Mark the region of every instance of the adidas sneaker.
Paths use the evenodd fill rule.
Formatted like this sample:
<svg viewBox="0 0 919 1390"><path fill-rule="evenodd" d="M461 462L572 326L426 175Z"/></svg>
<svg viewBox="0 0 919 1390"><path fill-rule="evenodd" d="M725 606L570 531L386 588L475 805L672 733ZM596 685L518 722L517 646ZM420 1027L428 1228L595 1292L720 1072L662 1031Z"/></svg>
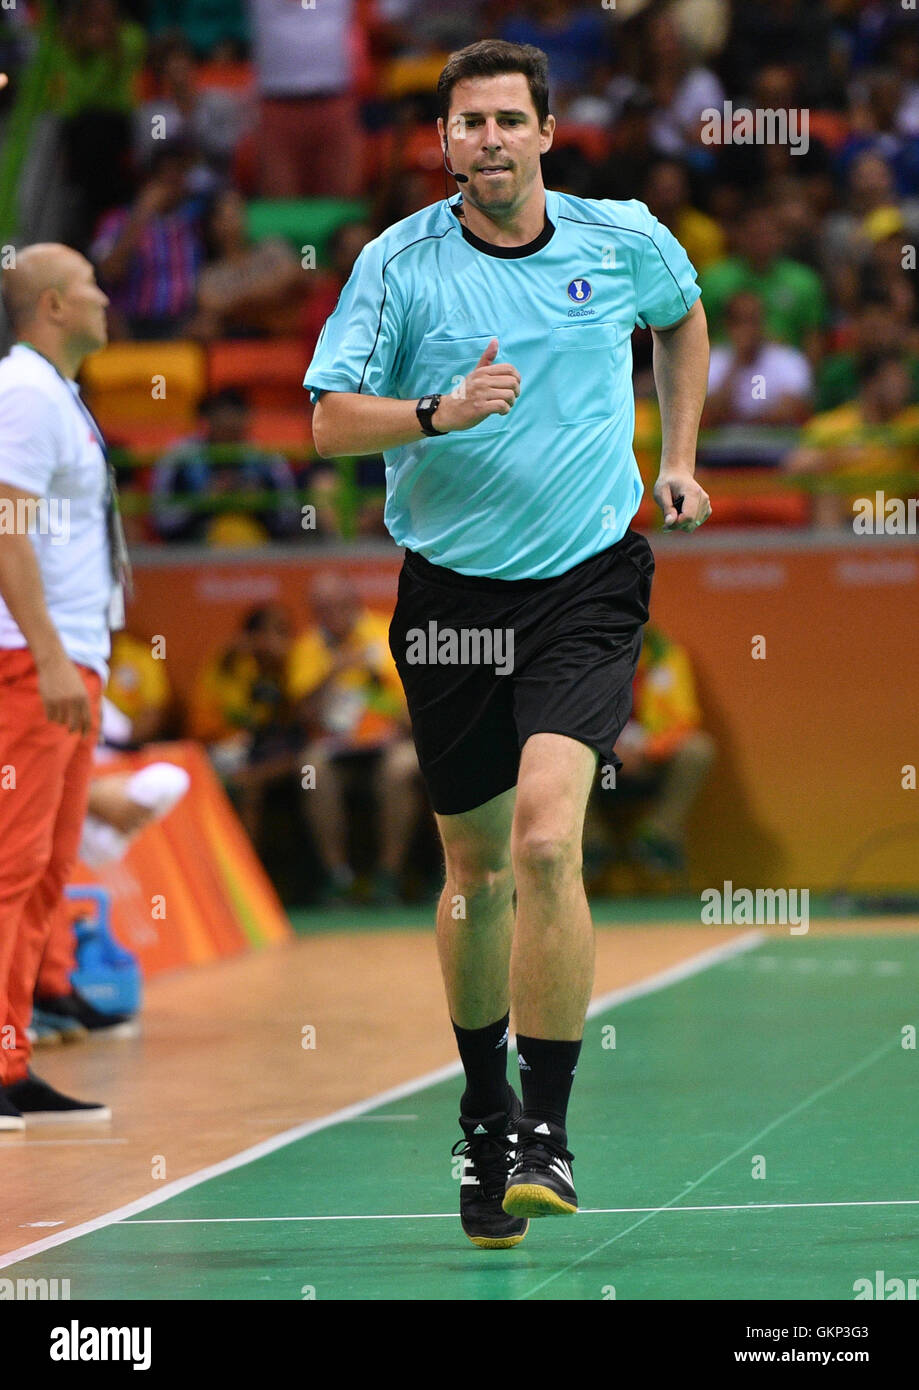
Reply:
<svg viewBox="0 0 919 1390"><path fill-rule="evenodd" d="M564 1130L549 1121L522 1120L518 1120L518 1137L516 1158L508 1179L502 1208L508 1215L523 1218L575 1214L579 1206L573 1183L571 1165L574 1156L566 1147Z"/></svg>

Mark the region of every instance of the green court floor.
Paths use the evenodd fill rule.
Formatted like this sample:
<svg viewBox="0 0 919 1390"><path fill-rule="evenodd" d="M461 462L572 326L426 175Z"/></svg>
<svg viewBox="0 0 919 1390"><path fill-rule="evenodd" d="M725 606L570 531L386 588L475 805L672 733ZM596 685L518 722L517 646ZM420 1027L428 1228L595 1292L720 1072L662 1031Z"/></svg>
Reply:
<svg viewBox="0 0 919 1390"><path fill-rule="evenodd" d="M570 1299L852 1299L859 1279L919 1278L919 1050L903 1045L919 1025L919 936L791 938L770 927L762 942L665 986L615 1004L589 1019L569 1121L580 1214L532 1223L525 1243L510 1251L479 1251L463 1238L455 1214L459 1186L451 1172L459 1081L441 1080L319 1129L130 1216L7 1266L2 1277L70 1278L72 1299Z"/></svg>

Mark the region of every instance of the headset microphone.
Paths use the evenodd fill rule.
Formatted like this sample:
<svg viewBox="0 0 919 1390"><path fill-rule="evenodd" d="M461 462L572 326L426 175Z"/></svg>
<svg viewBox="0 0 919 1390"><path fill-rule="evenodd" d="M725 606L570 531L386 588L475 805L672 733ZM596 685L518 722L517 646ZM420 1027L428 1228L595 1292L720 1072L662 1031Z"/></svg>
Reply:
<svg viewBox="0 0 919 1390"><path fill-rule="evenodd" d="M443 160L446 171L459 183L465 183L469 181L468 176L461 174L450 169L447 163L447 144L445 139L443 147L444 153Z"/></svg>

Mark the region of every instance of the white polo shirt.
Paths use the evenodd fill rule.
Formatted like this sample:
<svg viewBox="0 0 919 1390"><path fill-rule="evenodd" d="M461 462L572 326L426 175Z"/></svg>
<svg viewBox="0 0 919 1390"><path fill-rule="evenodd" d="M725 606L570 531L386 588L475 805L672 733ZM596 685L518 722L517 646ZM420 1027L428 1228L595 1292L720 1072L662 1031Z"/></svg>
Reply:
<svg viewBox="0 0 919 1390"><path fill-rule="evenodd" d="M106 460L90 418L78 401L78 384L61 376L47 359L29 347L17 343L0 363L0 482L43 499L31 514L15 515L12 507L0 504L0 535L28 528L37 557L47 610L70 660L95 670L106 681L110 649L109 608L114 588L106 516L108 481ZM22 648L28 643L0 596L0 648Z"/></svg>

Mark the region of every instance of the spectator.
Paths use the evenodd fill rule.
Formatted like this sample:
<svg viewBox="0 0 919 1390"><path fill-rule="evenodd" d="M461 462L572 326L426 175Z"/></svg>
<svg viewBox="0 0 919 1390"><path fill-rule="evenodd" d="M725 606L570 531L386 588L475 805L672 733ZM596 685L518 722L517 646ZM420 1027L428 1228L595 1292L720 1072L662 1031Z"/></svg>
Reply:
<svg viewBox="0 0 919 1390"><path fill-rule="evenodd" d="M397 901L399 877L417 812L419 775L402 688L388 645L388 618L362 607L351 582L331 573L316 579L309 594L316 623L295 641L290 660L290 690L299 703L310 738L301 761L315 770L315 784L305 791L305 811L328 876L327 896L332 899L348 895L355 877L348 861L345 798L348 773L370 778L378 805L381 847L374 889L375 900L382 903Z"/></svg>
<svg viewBox="0 0 919 1390"><path fill-rule="evenodd" d="M326 319L334 309L340 294L363 247L372 239L373 231L368 223L360 221L342 223L329 238L330 268L317 270L307 277L308 293L301 310L300 323L305 342L303 359L308 362L313 356L318 338Z"/></svg>
<svg viewBox="0 0 919 1390"><path fill-rule="evenodd" d="M632 83L623 85L626 93L621 101L612 102L617 111L611 134L611 151L608 159L596 169L594 179L587 196L599 198L624 199L635 197L635 190L643 186L650 165L660 157L652 144L651 127L653 101L647 90Z"/></svg>
<svg viewBox="0 0 919 1390"><path fill-rule="evenodd" d="M353 18L353 0L326 0L310 10L288 0L251 0L253 51L260 102L259 148L262 158L260 182L262 196L277 198L315 196L356 197L362 186L362 140L353 81L349 33Z"/></svg>
<svg viewBox="0 0 919 1390"><path fill-rule="evenodd" d="M236 390L228 389L204 398L199 407L200 433L169 451L154 469L152 518L155 531L162 540L246 546L303 535L294 474L283 456L265 452L248 442L250 419L246 401ZM246 494L270 494L270 500L249 506L245 504Z"/></svg>
<svg viewBox="0 0 919 1390"><path fill-rule="evenodd" d="M724 92L721 82L713 71L695 63L690 50L672 17L665 11L652 16L646 29L645 81L656 107L651 120L651 139L658 154L677 157L701 149L702 112L710 108L723 109Z"/></svg>
<svg viewBox="0 0 919 1390"><path fill-rule="evenodd" d="M919 237L919 200L898 201L892 170L886 160L876 153L865 153L852 160L847 175L845 207L829 213L820 234L821 261L823 269L835 282L840 273L863 264L870 252L870 243L865 239L864 229L872 214L882 210L899 209L914 241Z"/></svg>
<svg viewBox="0 0 919 1390"><path fill-rule="evenodd" d="M841 172L845 174L851 161L864 153L873 153L883 158L892 170L898 195L902 197L919 196L919 136L900 133L897 128L897 114L904 96L903 82L893 70L873 70L858 87L851 111L852 132L838 153L837 160Z"/></svg>
<svg viewBox="0 0 919 1390"><path fill-rule="evenodd" d="M825 358L818 373L815 408L817 414L823 414L851 401L857 396L862 365L875 356L893 351L901 347L906 336L906 328L889 297L881 295L867 298L857 309L848 328L850 342ZM912 384L910 404L919 403L919 354L912 352L906 355Z"/></svg>
<svg viewBox="0 0 919 1390"><path fill-rule="evenodd" d="M710 266L700 278L710 331L714 341L723 341L726 333L726 304L742 288L758 295L765 307L767 337L806 352L812 362L818 360L822 350L822 332L827 313L825 294L820 278L812 269L782 255L781 227L774 211L767 206L752 204L745 209L737 226L736 247L734 254Z"/></svg>
<svg viewBox="0 0 919 1390"><path fill-rule="evenodd" d="M189 732L208 746L208 753L237 805L241 818L256 848L261 844L262 817L266 797L275 785L294 774L300 764L299 749L302 739L290 693L288 664L291 648L291 630L287 610L274 604L252 609L243 620L238 636L222 651L206 663L195 679L190 702Z"/></svg>
<svg viewBox="0 0 919 1390"><path fill-rule="evenodd" d="M89 244L96 224L102 212L129 199L134 185L130 162L131 144L131 115L135 100L135 84L144 60L146 37L141 26L121 18L115 0L78 0L63 11L58 35L53 41L47 65L51 74L49 89L50 108L60 116L66 182L70 185L68 226L63 230L67 241L82 251Z"/></svg>
<svg viewBox="0 0 919 1390"><path fill-rule="evenodd" d="M614 750L622 762L613 787L604 787L601 776L592 802L596 812L619 810L623 799L651 799L648 808L633 830L629 848L631 857L655 872L683 872L686 867L685 835L687 818L702 789L715 755L715 741L703 728L690 659L685 650L652 623L646 626L640 659L633 685L633 712ZM591 814L591 861L598 868L597 838L598 816Z"/></svg>
<svg viewBox="0 0 919 1390"><path fill-rule="evenodd" d="M703 416L703 428L734 424L786 425L802 423L810 415L812 384L811 368L805 356L794 348L766 341L763 329L763 307L758 297L749 291L740 291L729 300L726 309L726 328L730 346L714 345L711 351L708 394Z"/></svg>
<svg viewBox="0 0 919 1390"><path fill-rule="evenodd" d="M194 306L198 274L204 259L201 202L188 194L187 179L192 161L191 149L181 145L165 145L154 153L150 173L133 205L115 210L104 216L91 252L122 328L131 338L147 340L171 339L183 333Z"/></svg>
<svg viewBox="0 0 919 1390"><path fill-rule="evenodd" d="M862 264L858 283L859 296L882 296L890 299L899 318L914 331L919 317L919 305L914 284L915 272L904 260L907 238L907 228L901 212L896 208L883 208L875 211L864 220L863 234L870 249L866 261ZM910 242L914 257L916 247Z"/></svg>
<svg viewBox="0 0 919 1390"><path fill-rule="evenodd" d="M855 400L812 418L804 428L800 446L784 461L788 471L799 476L832 478L834 491L817 490L814 500L814 524L831 527L852 523L853 487L867 488L873 474L891 497L902 495L903 490L896 485L897 476L914 475L919 437L919 406L909 406L911 379L908 363L901 351L895 348L864 359L860 366L859 394Z"/></svg>
<svg viewBox="0 0 919 1390"><path fill-rule="evenodd" d="M213 187L215 177L227 174L236 147L246 129L247 113L243 102L234 93L218 88L199 88L193 52L187 40L180 35L170 33L152 47L149 63L157 85L157 94L134 111L134 149L138 166L146 168L161 141L185 141L195 146L210 174L209 186Z"/></svg>
<svg viewBox="0 0 919 1390"><path fill-rule="evenodd" d="M142 640L125 630L113 634L106 698L131 722L127 742L138 744L155 741L167 736L174 702L164 660L154 657L151 642Z"/></svg>
<svg viewBox="0 0 919 1390"><path fill-rule="evenodd" d="M513 13L498 26L496 36L509 42L534 45L547 53L552 80L552 110L559 116L570 98L590 87L596 63L602 63L612 49L612 28L608 16L600 9L565 0L531 0L523 10Z"/></svg>
<svg viewBox="0 0 919 1390"><path fill-rule="evenodd" d="M296 329L307 280L295 252L282 237L271 237L253 243L246 230L244 201L236 190L227 189L214 201L207 220L206 234L213 259L202 271L198 281L196 313L187 330L189 336L207 340L237 336L284 335Z"/></svg>
<svg viewBox="0 0 919 1390"><path fill-rule="evenodd" d="M713 263L723 258L725 253L725 237L717 222L693 206L690 200L689 179L684 165L675 159L659 160L649 171L643 187L643 199L651 211L679 240L696 269L701 272Z"/></svg>
<svg viewBox="0 0 919 1390"><path fill-rule="evenodd" d="M218 61L237 59L245 54L249 43L249 26L246 0L152 0L150 16L150 29L155 35L180 30L191 45L197 58Z"/></svg>

